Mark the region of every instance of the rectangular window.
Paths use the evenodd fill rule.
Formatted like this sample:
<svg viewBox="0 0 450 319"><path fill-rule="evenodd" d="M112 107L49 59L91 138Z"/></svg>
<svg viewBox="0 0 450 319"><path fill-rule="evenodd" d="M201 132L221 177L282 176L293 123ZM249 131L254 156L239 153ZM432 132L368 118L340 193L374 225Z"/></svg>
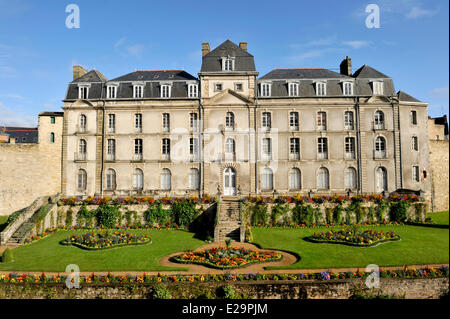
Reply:
<svg viewBox="0 0 450 319"><path fill-rule="evenodd" d="M262 83L261 86L261 96L264 97L269 97L271 95L270 92L270 84L268 83Z"/></svg>
<svg viewBox="0 0 450 319"><path fill-rule="evenodd" d="M348 159L354 159L355 157L355 138L353 137L346 137L345 140L345 158Z"/></svg>
<svg viewBox="0 0 450 319"><path fill-rule="evenodd" d="M109 114L108 117L108 132L110 133L114 133L115 131L115 114Z"/></svg>
<svg viewBox="0 0 450 319"><path fill-rule="evenodd" d="M223 62L224 63L223 70L228 71L232 71L233 69L233 60L231 59L224 59Z"/></svg>
<svg viewBox="0 0 450 319"><path fill-rule="evenodd" d="M417 151L419 150L418 147L418 138L417 136L413 136L412 139L412 149L413 151Z"/></svg>
<svg viewBox="0 0 450 319"><path fill-rule="evenodd" d="M326 94L326 83L322 82L318 82L317 84L316 82L316 95L319 96L325 96Z"/></svg>
<svg viewBox="0 0 450 319"><path fill-rule="evenodd" d="M243 87L242 83L236 83L235 86L235 90L238 91L243 91Z"/></svg>
<svg viewBox="0 0 450 319"><path fill-rule="evenodd" d="M163 132L169 132L170 130L170 115L167 113L163 113L162 116L162 128Z"/></svg>
<svg viewBox="0 0 450 319"><path fill-rule="evenodd" d="M198 96L198 85L196 84L189 84L188 87L188 94L189 98L197 98Z"/></svg>
<svg viewBox="0 0 450 319"><path fill-rule="evenodd" d="M290 138L290 159L295 160L299 160L300 158L300 139L298 138Z"/></svg>
<svg viewBox="0 0 450 319"><path fill-rule="evenodd" d="M112 161L116 160L115 159L115 154L116 144L114 139L108 139L107 150L107 160Z"/></svg>
<svg viewBox="0 0 450 319"><path fill-rule="evenodd" d="M135 129L137 133L143 132L142 131L142 114L135 114Z"/></svg>
<svg viewBox="0 0 450 319"><path fill-rule="evenodd" d="M192 161L197 161L199 157L198 154L198 149L199 151L198 144L198 138L190 138L190 157Z"/></svg>
<svg viewBox="0 0 450 319"><path fill-rule="evenodd" d="M419 166L413 166L412 173L412 177L413 181L418 182L420 181L419 172Z"/></svg>
<svg viewBox="0 0 450 319"><path fill-rule="evenodd" d="M216 85L215 83L215 91L222 91L222 84L221 83L217 83Z"/></svg>
<svg viewBox="0 0 450 319"><path fill-rule="evenodd" d="M327 159L328 157L328 153L327 138L318 138L318 159Z"/></svg>
<svg viewBox="0 0 450 319"><path fill-rule="evenodd" d="M80 86L79 89L79 99L88 99L88 97L89 87L85 86Z"/></svg>
<svg viewBox="0 0 450 319"><path fill-rule="evenodd" d="M299 94L299 87L298 83L289 83L289 96L298 96Z"/></svg>
<svg viewBox="0 0 450 319"><path fill-rule="evenodd" d="M262 160L265 161L270 161L272 158L272 151L271 138L263 138L262 141Z"/></svg>
<svg viewBox="0 0 450 319"><path fill-rule="evenodd" d="M327 129L326 116L326 112L318 112L317 115L317 129L322 131Z"/></svg>
<svg viewBox="0 0 450 319"><path fill-rule="evenodd" d="M161 98L170 98L171 96L171 86L169 85L161 85Z"/></svg>
<svg viewBox="0 0 450 319"><path fill-rule="evenodd" d="M410 116L411 124L413 125L417 125L417 112L413 110L413 111L410 112Z"/></svg>
<svg viewBox="0 0 450 319"><path fill-rule="evenodd" d="M346 130L353 130L354 128L354 123L353 112L349 111L346 111L344 115L344 126Z"/></svg>
<svg viewBox="0 0 450 319"><path fill-rule="evenodd" d="M51 124L55 124L55 117L51 117Z"/></svg>
<svg viewBox="0 0 450 319"><path fill-rule="evenodd" d="M270 129L271 127L271 113L267 112L263 112L262 115L262 128L265 129Z"/></svg>
<svg viewBox="0 0 450 319"><path fill-rule="evenodd" d="M343 85L343 94L347 96L352 95L353 95L353 84L350 82L344 82Z"/></svg>
<svg viewBox="0 0 450 319"><path fill-rule="evenodd" d="M289 123L291 131L292 130L298 131L299 129L299 113L297 112L290 112Z"/></svg>
<svg viewBox="0 0 450 319"><path fill-rule="evenodd" d="M162 140L162 159L165 160L169 160L170 158L170 139L165 138L165 139Z"/></svg>
<svg viewBox="0 0 450 319"><path fill-rule="evenodd" d="M117 96L117 87L115 86L108 86L107 89L107 98L111 99L115 99Z"/></svg>
<svg viewBox="0 0 450 319"><path fill-rule="evenodd" d="M191 131L197 132L198 130L198 114L196 113L190 113L190 127Z"/></svg>
<svg viewBox="0 0 450 319"><path fill-rule="evenodd" d="M142 160L143 148L143 143L142 139L135 139L134 148L134 159L137 160Z"/></svg>
<svg viewBox="0 0 450 319"><path fill-rule="evenodd" d="M373 94L376 95L383 95L383 83L382 81L378 81L376 82L372 82L373 90Z"/></svg>
<svg viewBox="0 0 450 319"><path fill-rule="evenodd" d="M133 93L134 91L133 96L135 98L143 98L143 86L141 85L135 85L133 88Z"/></svg>

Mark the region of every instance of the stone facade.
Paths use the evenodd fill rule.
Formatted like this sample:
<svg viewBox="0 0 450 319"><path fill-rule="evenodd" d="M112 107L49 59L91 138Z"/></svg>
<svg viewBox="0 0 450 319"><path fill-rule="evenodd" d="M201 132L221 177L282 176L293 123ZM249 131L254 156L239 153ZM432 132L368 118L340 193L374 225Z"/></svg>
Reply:
<svg viewBox="0 0 450 319"><path fill-rule="evenodd" d="M38 132L39 130L39 139L37 144L22 144L0 143L0 215L8 215L17 210L27 207L38 197L42 196L53 195L60 192L61 188L61 163L62 131L63 119L62 114L41 113L39 117ZM53 142L50 140L53 132Z"/></svg>
<svg viewBox="0 0 450 319"><path fill-rule="evenodd" d="M444 211L449 209L449 149L448 130L446 118L444 116L441 124L436 123L436 119L429 118L428 121L429 148L432 186L432 197L431 199L433 211Z"/></svg>

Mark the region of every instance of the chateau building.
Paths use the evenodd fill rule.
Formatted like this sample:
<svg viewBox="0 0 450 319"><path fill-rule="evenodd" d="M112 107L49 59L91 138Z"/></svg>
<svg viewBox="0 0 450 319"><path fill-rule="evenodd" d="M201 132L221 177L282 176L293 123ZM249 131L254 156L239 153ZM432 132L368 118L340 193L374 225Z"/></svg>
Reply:
<svg viewBox="0 0 450 319"><path fill-rule="evenodd" d="M82 66L74 66L73 81L69 83L64 105L62 160L62 193L67 196L78 195L196 195L220 193L227 196L252 194L365 193L392 192L399 189L421 191L428 197L431 193L427 116L428 105L401 91L395 92L393 80L388 76L366 65L353 72L351 60L348 56L340 63L340 73L325 69L276 69L260 77L255 66L254 56L247 51L247 43L236 44L227 40L212 51L207 43L202 43L202 66L197 78L182 70L137 71L108 81L98 70L87 71Z"/></svg>

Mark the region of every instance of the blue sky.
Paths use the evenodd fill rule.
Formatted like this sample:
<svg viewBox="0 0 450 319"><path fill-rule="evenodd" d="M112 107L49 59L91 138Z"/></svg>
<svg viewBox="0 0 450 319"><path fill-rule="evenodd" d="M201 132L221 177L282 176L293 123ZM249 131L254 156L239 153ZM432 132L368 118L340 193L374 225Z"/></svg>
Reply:
<svg viewBox="0 0 450 319"><path fill-rule="evenodd" d="M79 64L89 69L96 68L109 79L137 70L166 69L183 69L196 76L201 66L201 42L209 42L212 48L229 39L236 43L248 41L248 49L255 57L256 66L261 76L275 68L306 67L323 67L337 71L340 62L346 55L351 56L354 70L367 64L392 77L396 87L429 104L429 115L434 116L448 115L449 85L449 14L448 1L436 0L304 1L265 1L181 1L131 0L127 1L103 0L88 1L74 0L0 0L0 125L37 126L37 114L42 111L59 111L69 82L72 80L72 64ZM367 29L365 22L367 15L365 8L372 2L380 7L380 28ZM80 7L80 29L66 28L66 6L73 3Z"/></svg>

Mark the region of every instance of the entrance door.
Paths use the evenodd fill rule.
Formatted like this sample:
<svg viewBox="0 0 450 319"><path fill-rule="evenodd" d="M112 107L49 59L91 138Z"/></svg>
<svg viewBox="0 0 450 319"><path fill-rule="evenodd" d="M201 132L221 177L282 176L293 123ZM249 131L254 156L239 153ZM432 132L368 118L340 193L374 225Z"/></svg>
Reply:
<svg viewBox="0 0 450 319"><path fill-rule="evenodd" d="M229 167L225 169L224 174L224 195L227 196L231 196L236 195L236 173L234 169L230 167Z"/></svg>
<svg viewBox="0 0 450 319"><path fill-rule="evenodd" d="M376 191L380 193L388 190L387 183L387 173L385 168L383 167L379 167L376 172Z"/></svg>

